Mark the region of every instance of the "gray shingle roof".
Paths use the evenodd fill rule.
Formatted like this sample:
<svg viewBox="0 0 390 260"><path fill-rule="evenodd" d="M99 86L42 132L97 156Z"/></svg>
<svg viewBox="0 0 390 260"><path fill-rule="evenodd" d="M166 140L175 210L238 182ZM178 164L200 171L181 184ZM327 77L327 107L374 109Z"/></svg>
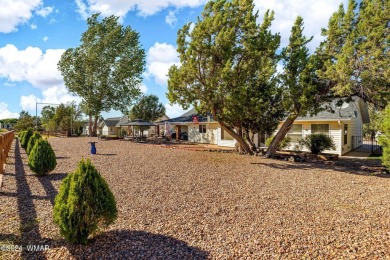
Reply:
<svg viewBox="0 0 390 260"><path fill-rule="evenodd" d="M115 127L119 121L120 121L121 117L114 117L112 118L107 118L104 120L104 124L108 127Z"/></svg>

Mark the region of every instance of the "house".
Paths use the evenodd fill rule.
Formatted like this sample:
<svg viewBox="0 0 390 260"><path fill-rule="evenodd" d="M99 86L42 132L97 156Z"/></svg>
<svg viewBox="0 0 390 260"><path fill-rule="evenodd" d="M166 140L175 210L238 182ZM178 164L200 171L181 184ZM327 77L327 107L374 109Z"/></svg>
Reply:
<svg viewBox="0 0 390 260"><path fill-rule="evenodd" d="M222 130L218 122L214 120L211 115L204 116L197 113L194 108L189 111L178 117L167 120L162 120L155 123L166 128L166 134L172 135L177 139L188 139L188 142L193 143L215 144L221 146L227 146L234 147L236 141L228 133Z"/></svg>
<svg viewBox="0 0 390 260"><path fill-rule="evenodd" d="M104 135L118 135L120 130L121 129L117 127L117 125L120 121L122 117L113 117L111 118L107 118L103 120L99 126L100 130L99 129L99 134Z"/></svg>
<svg viewBox="0 0 390 260"><path fill-rule="evenodd" d="M303 117L298 117L287 135L291 138L291 143L288 149L295 149L306 150L302 147L299 147L299 140L312 133L324 133L332 137L335 144L335 149L326 152L342 155L360 146L363 134L363 125L370 122L367 105L359 98L355 98L349 103L344 103L338 107L336 100L327 105L332 108L333 112L327 111L323 111L313 116L308 115ZM195 109L192 109L179 117L158 122L159 125L167 125L171 130L171 134L180 133L180 137L184 133L188 133L188 141L194 143L200 143L215 144L219 146L225 146L234 147L236 142L233 137L221 128L218 122L214 121L212 116L203 116L196 113ZM265 145L266 136L260 136L256 134L253 140L256 146L260 147Z"/></svg>
<svg viewBox="0 0 390 260"><path fill-rule="evenodd" d="M291 139L291 143L288 149L293 149L306 150L298 145L298 141L308 135L316 133L323 133L330 136L333 140L335 144L335 150L326 150L324 152L342 155L362 145L363 125L370 122L369 114L367 105L361 98L356 98L348 103L343 103L340 107L335 100L327 105L334 111L332 112L327 110L320 112L316 115L310 116L298 117L294 122L293 126L287 134Z"/></svg>

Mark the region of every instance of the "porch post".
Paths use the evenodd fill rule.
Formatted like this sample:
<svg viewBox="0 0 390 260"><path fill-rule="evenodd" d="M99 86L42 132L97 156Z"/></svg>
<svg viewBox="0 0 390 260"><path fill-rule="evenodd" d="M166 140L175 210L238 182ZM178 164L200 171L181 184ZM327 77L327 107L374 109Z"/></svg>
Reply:
<svg viewBox="0 0 390 260"><path fill-rule="evenodd" d="M180 141L181 131L181 125L176 125L176 140L179 141Z"/></svg>

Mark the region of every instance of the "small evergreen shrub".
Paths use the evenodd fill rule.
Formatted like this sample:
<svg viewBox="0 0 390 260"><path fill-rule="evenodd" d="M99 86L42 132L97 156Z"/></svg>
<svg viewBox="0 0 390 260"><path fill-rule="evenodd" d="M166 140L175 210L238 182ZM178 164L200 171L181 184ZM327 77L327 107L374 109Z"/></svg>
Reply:
<svg viewBox="0 0 390 260"><path fill-rule="evenodd" d="M108 186L106 182L95 168L89 159L86 160L82 159L79 163L77 169L71 173L62 181L59 192L55 199L55 203L53 213L55 223L59 226L61 234L65 237L66 240L72 243L83 244L87 244L88 236L96 231L100 225L107 226L113 222L117 217L117 211L115 198Z"/></svg>
<svg viewBox="0 0 390 260"><path fill-rule="evenodd" d="M28 164L30 168L37 176L41 176L46 175L51 171L55 169L57 163L55 154L51 146L48 142L48 141L41 138L35 142L35 143L32 149L28 158Z"/></svg>
<svg viewBox="0 0 390 260"><path fill-rule="evenodd" d="M21 141L21 146L25 149L27 149L27 147L29 140L31 137L33 133L33 131L30 127L27 131L26 129L26 132L25 132Z"/></svg>
<svg viewBox="0 0 390 260"><path fill-rule="evenodd" d="M20 145L21 145L21 143L26 131L25 130L21 130L23 131L20 131L18 137Z"/></svg>
<svg viewBox="0 0 390 260"><path fill-rule="evenodd" d="M291 142L291 138L287 136L285 136L281 142L279 146L279 149L284 149L288 147L289 147L289 146ZM267 138L265 143L267 148L268 147L269 147L271 143L274 138L274 135L273 135L268 138Z"/></svg>
<svg viewBox="0 0 390 260"><path fill-rule="evenodd" d="M39 132L35 131L31 137L30 138L27 146L26 153L29 155L31 151L34 146L34 145L37 140L42 138L42 137Z"/></svg>
<svg viewBox="0 0 390 260"><path fill-rule="evenodd" d="M383 114L383 118L380 126L382 134L379 138L379 143L382 147L383 148L382 161L383 166L385 166L389 171L390 169L390 105L388 105L384 111Z"/></svg>
<svg viewBox="0 0 390 260"><path fill-rule="evenodd" d="M319 133L320 134L314 134L308 135L299 142L300 144L304 146L308 149L314 154L318 154L325 150L330 149L335 149L335 145L332 138L327 135Z"/></svg>

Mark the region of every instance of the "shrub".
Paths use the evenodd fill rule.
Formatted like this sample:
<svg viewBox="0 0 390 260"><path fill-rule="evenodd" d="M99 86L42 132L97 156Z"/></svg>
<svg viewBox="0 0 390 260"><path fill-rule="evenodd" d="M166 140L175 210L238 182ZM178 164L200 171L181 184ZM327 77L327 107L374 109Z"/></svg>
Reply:
<svg viewBox="0 0 390 260"><path fill-rule="evenodd" d="M385 110L383 114L383 119L380 127L381 129L382 134L379 138L379 143L383 148L382 163L389 171L390 169L390 104Z"/></svg>
<svg viewBox="0 0 390 260"><path fill-rule="evenodd" d="M299 143L307 148L314 154L318 154L325 150L330 149L335 149L335 145L332 139L332 138L327 135L319 133L320 134L315 134L307 135L304 139L300 140L300 142Z"/></svg>
<svg viewBox="0 0 390 260"><path fill-rule="evenodd" d="M41 138L40 137L35 143L32 149L28 158L28 164L31 170L38 176L42 176L47 174L51 171L55 169L57 163L55 154L51 146L48 142L48 141Z"/></svg>
<svg viewBox="0 0 390 260"><path fill-rule="evenodd" d="M30 127L28 130L26 130L21 141L21 146L25 149L27 149L27 147L29 140L33 133L33 131Z"/></svg>
<svg viewBox="0 0 390 260"><path fill-rule="evenodd" d="M22 131L20 131L18 135L18 137L20 145L21 145L21 143L26 131L24 130Z"/></svg>
<svg viewBox="0 0 390 260"><path fill-rule="evenodd" d="M95 168L89 159L85 161L82 159L79 163L77 169L66 177L61 184L59 193L56 197L53 213L54 217L54 222L59 226L61 234L71 243L86 244L89 235L95 232L100 224L107 226L113 222L117 217L116 201L106 182Z"/></svg>
<svg viewBox="0 0 390 260"><path fill-rule="evenodd" d="M27 146L26 153L29 155L31 151L34 146L34 145L37 140L42 138L42 137L39 132L36 132L36 130L30 138Z"/></svg>
<svg viewBox="0 0 390 260"><path fill-rule="evenodd" d="M279 146L279 149L284 149L288 147L289 147L289 146L291 142L291 138L287 136L285 136L281 142ZM274 136L270 136L272 137L267 138L265 143L267 147L269 147L271 143L274 138Z"/></svg>

